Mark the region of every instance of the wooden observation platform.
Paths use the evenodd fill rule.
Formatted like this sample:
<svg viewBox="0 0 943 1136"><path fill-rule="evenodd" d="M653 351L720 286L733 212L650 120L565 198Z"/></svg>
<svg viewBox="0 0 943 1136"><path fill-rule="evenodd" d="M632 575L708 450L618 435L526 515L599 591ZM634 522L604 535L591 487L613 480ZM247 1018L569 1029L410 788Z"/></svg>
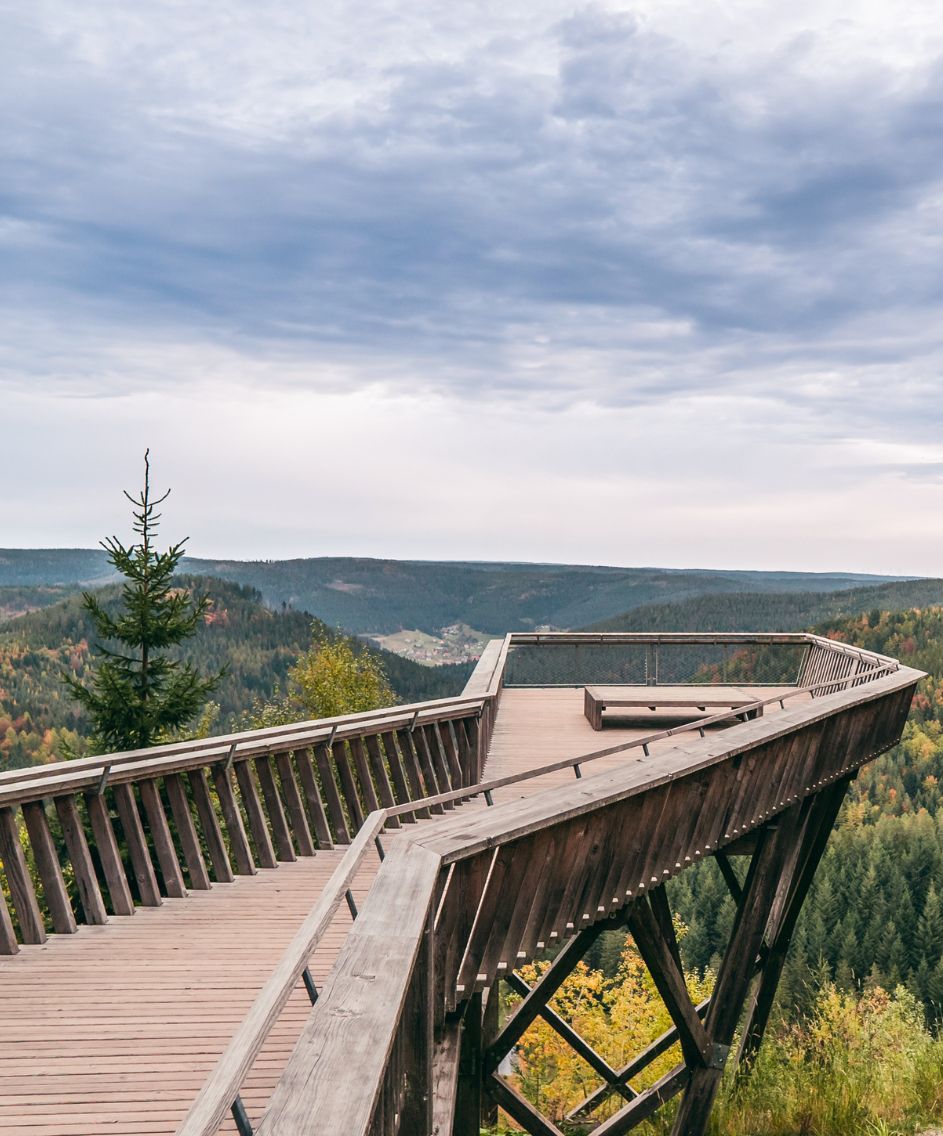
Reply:
<svg viewBox="0 0 943 1136"><path fill-rule="evenodd" d="M511 635L491 643L461 697L0 774L0 1136L96 1136L100 1133L275 1136L472 1136L497 1106L533 1136L561 1134L498 1070L538 1015L551 1024L598 1075L599 1085L570 1117L601 1136L625 1133L679 1093L675 1134L703 1134L722 1070L730 1060L748 1061L760 1044L795 922L849 782L861 765L898 742L920 674L893 660L809 635ZM623 1067L612 1068L550 1008L549 999L601 932L615 927L629 931L675 1024ZM695 1007L688 997L664 884L708 855L716 858L738 908L711 1000ZM526 961L552 956L552 963L532 990L516 972ZM523 997L509 1020L497 1026L500 983ZM668 1050L678 1053L674 1068L652 1084L643 1072ZM739 1024L740 1052L729 1053Z"/></svg>

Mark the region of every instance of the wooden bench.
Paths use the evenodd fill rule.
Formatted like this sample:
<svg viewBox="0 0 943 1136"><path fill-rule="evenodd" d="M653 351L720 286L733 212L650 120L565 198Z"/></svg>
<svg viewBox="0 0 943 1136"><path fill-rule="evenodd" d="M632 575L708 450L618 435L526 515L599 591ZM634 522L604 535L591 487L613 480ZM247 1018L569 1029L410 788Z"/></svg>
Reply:
<svg viewBox="0 0 943 1136"><path fill-rule="evenodd" d="M762 695L747 688L728 686L640 686L586 686L584 696L584 714L594 730L602 730L602 712L608 708L627 708L655 710L662 709L694 708L705 713L708 709L727 708L735 709L759 701ZM760 707L741 716L742 720L762 715L763 709Z"/></svg>

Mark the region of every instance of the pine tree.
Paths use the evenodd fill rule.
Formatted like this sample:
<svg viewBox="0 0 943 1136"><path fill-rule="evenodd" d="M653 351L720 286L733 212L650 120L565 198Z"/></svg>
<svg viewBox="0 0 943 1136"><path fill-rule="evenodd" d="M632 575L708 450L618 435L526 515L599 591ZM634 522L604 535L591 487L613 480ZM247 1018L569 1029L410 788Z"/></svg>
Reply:
<svg viewBox="0 0 943 1136"><path fill-rule="evenodd" d="M203 679L190 664L168 657L165 651L182 643L195 632L211 601L206 597L196 600L173 583L174 572L183 554L185 539L161 553L152 546L161 516L156 509L167 498L170 491L154 501L151 496L149 454L146 450L144 488L136 497L124 491L133 508L133 527L141 540L126 547L115 536L101 542L112 565L125 577L119 610L112 614L93 594L83 594L83 605L91 617L100 640L119 645L114 647L98 643L94 649L101 659L88 688L66 673L63 678L93 720L92 744L99 752L143 748L157 743L187 724L200 710L225 671Z"/></svg>

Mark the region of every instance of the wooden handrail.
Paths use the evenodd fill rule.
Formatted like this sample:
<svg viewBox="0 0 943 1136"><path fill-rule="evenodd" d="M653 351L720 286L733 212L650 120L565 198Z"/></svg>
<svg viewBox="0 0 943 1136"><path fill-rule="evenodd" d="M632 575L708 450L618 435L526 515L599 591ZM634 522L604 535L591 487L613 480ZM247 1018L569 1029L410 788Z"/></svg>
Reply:
<svg viewBox="0 0 943 1136"><path fill-rule="evenodd" d="M183 1122L177 1129L178 1136L202 1136L216 1132L240 1093L243 1082L274 1024L298 983L310 957L330 925L387 818L386 810L378 810L369 816L332 875L316 903L287 948L278 964L220 1058Z"/></svg>
<svg viewBox="0 0 943 1136"><path fill-rule="evenodd" d="M346 1130L353 1136L397 1132L397 1120L408 1114L412 1122L398 1131L431 1131L428 1107L432 1084L427 1054L417 1053L417 1023L439 1017L459 999L491 985L503 968L533 957L538 944L561 940L621 909L703 854L725 846L828 785L842 784L852 771L898 740L920 672L907 668L874 668L862 686L860 674L823 685L851 687L829 699L797 706L785 727L762 718L702 746L664 752L650 770L627 766L582 783L577 801L564 786L481 812L459 825L447 820L421 831L407 848L422 849L438 858L437 914L429 942L410 964L404 951L393 969L384 970L382 937L365 935L344 945L324 997L311 1016L259 1129L259 1136L284 1136L335 1131L352 1096L347 1071L352 1054L371 1053L364 1081L358 1083ZM410 893L407 880L382 872L363 910L378 922ZM398 908L403 925L415 928L430 886L416 878L415 907ZM386 1007L382 1032L362 1009L364 979L372 979L371 1004ZM749 791L742 791L741 774L727 760L746 751L764 759L741 765ZM542 882L555 897L546 911L536 910ZM415 1062L405 1083L399 1054ZM799 761L793 737L800 730L806 739ZM637 827L645 818L654 826L642 840ZM835 714L848 714L837 734L831 727ZM670 800L674 822L659 823ZM568 870L574 874L562 892L559 883ZM604 852L575 855L589 845Z"/></svg>
<svg viewBox="0 0 943 1136"><path fill-rule="evenodd" d="M315 720L266 730L248 731L189 742L109 754L0 773L0 805L52 796L63 790L76 791L96 784L107 766L110 770L108 784L137 781L171 772L211 766L227 758L235 744L234 760L241 761L262 755L286 752L328 741L342 741L417 724L421 725L466 716L482 707L483 697L444 699L336 718Z"/></svg>
<svg viewBox="0 0 943 1136"><path fill-rule="evenodd" d="M68 769L69 781L62 784L82 788L96 784L107 764L111 770L109 780L114 782L143 779L153 767L156 776L174 769L185 770L212 765L226 757L235 743L239 761L265 753L285 752L329 739L343 740L413 723L418 713L420 723L448 718L450 712L481 708L484 699L495 697L500 687L509 650L516 645L592 643L758 643L814 644L828 651L896 665L894 659L811 634L773 633L688 634L684 633L514 633L501 640L492 640L481 659L489 655L483 674L477 668L460 696L261 729L102 755L14 770L0 772L0 802L18 801L48 796L57 791L57 778ZM15 792L11 786L22 786L29 782L49 783L45 791L32 796ZM135 778L120 776L122 766L133 766ZM168 762L167 758L183 758L178 766ZM82 780L77 775L89 770L89 780Z"/></svg>
<svg viewBox="0 0 943 1136"><path fill-rule="evenodd" d="M373 842L389 819L416 813L419 809L467 800L562 769L584 764L631 749L648 748L652 743L726 721L749 712L827 688L833 694L836 687L861 682L861 674L797 689L689 723L585 755L560 760L519 774L492 779L478 784L372 813L331 879L316 906L289 947L217 1065L178 1131L176 1136L212 1136L237 1097L243 1081L313 951L330 922L323 914L332 903L331 918L337 909L346 890ZM897 671L898 664L893 663L867 672L870 681ZM461 857L454 851L442 851L443 865ZM477 851L477 842L465 838L465 852ZM828 714L830 707L817 707L818 715Z"/></svg>

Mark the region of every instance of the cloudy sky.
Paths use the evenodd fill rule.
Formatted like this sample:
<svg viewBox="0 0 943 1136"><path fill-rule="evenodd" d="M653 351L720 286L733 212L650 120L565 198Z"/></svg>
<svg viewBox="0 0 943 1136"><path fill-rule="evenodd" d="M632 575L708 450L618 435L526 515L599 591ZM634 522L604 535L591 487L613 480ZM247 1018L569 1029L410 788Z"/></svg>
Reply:
<svg viewBox="0 0 943 1136"><path fill-rule="evenodd" d="M451 5L392 0L196 4L0 0L0 384L5 421L0 456L0 546L88 546L128 525L120 490L138 485L144 447L150 445L157 484L175 489L165 511L165 538L189 534L194 555L264 557L341 554L943 574L943 26L937 4L673 0L627 4L473 0Z"/></svg>

